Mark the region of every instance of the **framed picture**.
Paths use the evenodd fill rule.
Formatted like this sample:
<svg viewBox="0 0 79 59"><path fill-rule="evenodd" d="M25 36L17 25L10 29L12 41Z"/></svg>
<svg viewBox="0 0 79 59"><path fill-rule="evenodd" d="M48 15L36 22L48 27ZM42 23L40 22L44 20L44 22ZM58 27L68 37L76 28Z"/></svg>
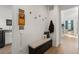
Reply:
<svg viewBox="0 0 79 59"><path fill-rule="evenodd" d="M18 25L20 26L24 26L25 24L25 17L24 10L20 9L19 10L19 14Z"/></svg>
<svg viewBox="0 0 79 59"><path fill-rule="evenodd" d="M6 25L8 26L12 26L12 20L10 19L6 19Z"/></svg>
<svg viewBox="0 0 79 59"><path fill-rule="evenodd" d="M24 30L25 22L25 11L23 9L19 9L18 18L18 20L19 30Z"/></svg>

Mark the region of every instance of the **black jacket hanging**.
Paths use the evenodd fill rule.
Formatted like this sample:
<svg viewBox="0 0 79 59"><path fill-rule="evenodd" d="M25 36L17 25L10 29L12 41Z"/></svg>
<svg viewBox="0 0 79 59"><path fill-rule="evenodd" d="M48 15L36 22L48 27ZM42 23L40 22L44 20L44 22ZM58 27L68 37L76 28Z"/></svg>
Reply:
<svg viewBox="0 0 79 59"><path fill-rule="evenodd" d="M54 25L52 21L50 21L49 30L50 33L53 33L54 31Z"/></svg>

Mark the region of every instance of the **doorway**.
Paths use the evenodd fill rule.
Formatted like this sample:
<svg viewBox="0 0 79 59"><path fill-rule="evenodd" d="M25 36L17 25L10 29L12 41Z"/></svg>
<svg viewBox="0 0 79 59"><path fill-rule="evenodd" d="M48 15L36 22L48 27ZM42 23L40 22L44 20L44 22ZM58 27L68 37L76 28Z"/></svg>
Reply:
<svg viewBox="0 0 79 59"><path fill-rule="evenodd" d="M61 27L62 33L61 42L61 46L63 49L64 53L70 54L73 53L78 53L78 37L77 26L78 22L77 24L78 20L78 8L76 7L72 7L74 8L70 8L65 10L61 10L61 25L62 29Z"/></svg>

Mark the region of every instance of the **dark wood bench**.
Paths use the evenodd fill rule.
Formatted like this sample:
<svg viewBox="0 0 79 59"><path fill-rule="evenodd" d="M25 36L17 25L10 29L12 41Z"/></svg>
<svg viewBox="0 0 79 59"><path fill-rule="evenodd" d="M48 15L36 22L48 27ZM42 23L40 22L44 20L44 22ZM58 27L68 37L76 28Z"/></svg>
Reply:
<svg viewBox="0 0 79 59"><path fill-rule="evenodd" d="M51 46L52 48L52 40L50 40L52 39L48 40L43 43L43 41L40 45L38 41L36 41L37 44L38 42L38 45L34 45L36 46L34 48L31 43L31 47L29 44L29 54L42 54L47 51ZM34 43L32 44L35 44L35 42ZM45 40L45 39L44 38L44 40Z"/></svg>

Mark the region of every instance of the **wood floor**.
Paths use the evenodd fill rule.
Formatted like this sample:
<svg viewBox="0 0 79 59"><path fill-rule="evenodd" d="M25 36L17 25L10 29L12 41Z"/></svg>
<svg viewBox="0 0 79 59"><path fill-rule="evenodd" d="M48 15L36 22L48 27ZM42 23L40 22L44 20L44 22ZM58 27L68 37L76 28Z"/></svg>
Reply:
<svg viewBox="0 0 79 59"><path fill-rule="evenodd" d="M45 54L78 54L79 52L77 45L76 41L77 42L76 40L78 40L74 37L69 37L65 35L64 34L63 40L61 41L63 41L61 45L59 46L61 47L51 47L47 52L46 50Z"/></svg>
<svg viewBox="0 0 79 59"><path fill-rule="evenodd" d="M78 48L77 47L77 40L76 42L77 38L76 37L69 35L66 34L63 36L62 43L59 47L52 47L49 49L47 49L49 50L44 53L46 54L78 54L79 52ZM0 54L11 54L12 48L11 50L11 45L7 45L9 46L5 46L4 48L0 48Z"/></svg>
<svg viewBox="0 0 79 59"><path fill-rule="evenodd" d="M8 45L3 48L0 48L0 54L11 54L12 48L11 50L11 45Z"/></svg>
<svg viewBox="0 0 79 59"><path fill-rule="evenodd" d="M49 49L47 49L49 50L44 53L46 54L78 54L79 52L79 50L77 48L76 43L75 45L76 39L77 38L69 37L65 35L66 36L64 36L62 41L63 41L61 45L58 47L52 47ZM12 45L8 45L8 46L3 47L5 48L0 48L0 54L11 54L11 49L12 51L11 46Z"/></svg>

